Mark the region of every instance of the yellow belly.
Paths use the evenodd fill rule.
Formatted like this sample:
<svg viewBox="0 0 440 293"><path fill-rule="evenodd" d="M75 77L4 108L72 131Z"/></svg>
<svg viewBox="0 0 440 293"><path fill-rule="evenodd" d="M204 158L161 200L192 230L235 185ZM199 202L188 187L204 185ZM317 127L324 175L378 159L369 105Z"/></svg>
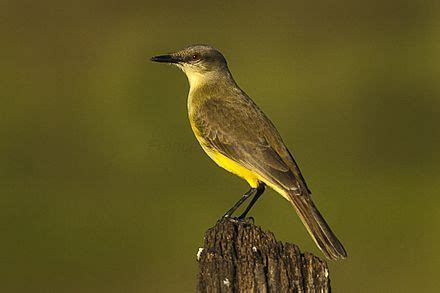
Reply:
<svg viewBox="0 0 440 293"><path fill-rule="evenodd" d="M203 149L214 162L221 167L230 172L246 180L251 187L254 188L258 187L259 182L263 182L268 186L284 197L286 200L291 201L290 197L287 192L271 181L261 176L257 173L243 166L231 159L227 157L219 152L207 147L195 128L193 128L196 137Z"/></svg>
<svg viewBox="0 0 440 293"><path fill-rule="evenodd" d="M251 187L256 188L258 185L258 175L254 172L244 167L220 153L216 151L203 146L203 143L202 146L205 151L213 161L217 163L219 166L232 173L244 179L248 182Z"/></svg>

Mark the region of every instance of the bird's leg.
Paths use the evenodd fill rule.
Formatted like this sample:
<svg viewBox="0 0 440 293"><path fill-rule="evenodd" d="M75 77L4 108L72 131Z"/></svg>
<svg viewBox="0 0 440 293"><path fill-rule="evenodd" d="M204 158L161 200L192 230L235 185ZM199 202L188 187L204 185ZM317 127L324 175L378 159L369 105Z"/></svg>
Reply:
<svg viewBox="0 0 440 293"><path fill-rule="evenodd" d="M255 192L259 192L257 190L257 188L250 188L237 202L237 203L224 214L223 218L229 218L240 205L251 195Z"/></svg>
<svg viewBox="0 0 440 293"><path fill-rule="evenodd" d="M249 204L245 210L238 218L238 220L243 220L256 202L263 193L264 193L265 189L265 185L264 183L260 183L256 189L256 192L254 196Z"/></svg>

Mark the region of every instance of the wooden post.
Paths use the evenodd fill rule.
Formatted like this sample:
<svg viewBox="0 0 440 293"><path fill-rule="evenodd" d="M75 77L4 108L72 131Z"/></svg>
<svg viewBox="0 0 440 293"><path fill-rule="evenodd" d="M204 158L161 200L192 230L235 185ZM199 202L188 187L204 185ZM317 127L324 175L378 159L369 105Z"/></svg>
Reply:
<svg viewBox="0 0 440 293"><path fill-rule="evenodd" d="M289 243L283 244L276 240L273 233L264 231L259 227L249 223L238 223L231 220L223 219L207 231L204 240L204 247L199 249L197 256L199 268L197 292L325 292L330 292L330 281L326 262L309 253L301 253L298 246Z"/></svg>

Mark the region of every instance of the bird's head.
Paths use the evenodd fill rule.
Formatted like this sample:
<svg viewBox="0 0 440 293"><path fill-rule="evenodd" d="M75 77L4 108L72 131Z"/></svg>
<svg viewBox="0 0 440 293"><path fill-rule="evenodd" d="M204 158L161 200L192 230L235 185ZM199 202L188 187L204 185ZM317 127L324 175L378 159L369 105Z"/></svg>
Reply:
<svg viewBox="0 0 440 293"><path fill-rule="evenodd" d="M151 60L155 62L167 63L176 65L184 71L189 80L191 87L203 80L216 76L229 75L229 71L227 67L227 62L223 55L216 49L207 45L192 45L174 53L152 57Z"/></svg>

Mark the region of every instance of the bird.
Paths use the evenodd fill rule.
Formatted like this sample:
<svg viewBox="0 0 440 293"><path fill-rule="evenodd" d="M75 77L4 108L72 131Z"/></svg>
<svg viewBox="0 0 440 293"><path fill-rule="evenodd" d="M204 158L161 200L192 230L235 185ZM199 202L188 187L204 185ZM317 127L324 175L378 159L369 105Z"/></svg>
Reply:
<svg viewBox="0 0 440 293"><path fill-rule="evenodd" d="M173 53L151 57L151 61L176 65L186 74L190 86L187 101L189 121L196 138L207 155L219 166L247 181L250 188L222 217L243 221L252 207L268 186L292 204L305 227L318 247L327 258L334 260L347 258L346 250L332 231L312 200L311 193L296 162L273 123L249 96L238 86L231 73L224 55L212 46L204 45L191 45ZM233 212L252 196L251 201L240 216L232 218Z"/></svg>

